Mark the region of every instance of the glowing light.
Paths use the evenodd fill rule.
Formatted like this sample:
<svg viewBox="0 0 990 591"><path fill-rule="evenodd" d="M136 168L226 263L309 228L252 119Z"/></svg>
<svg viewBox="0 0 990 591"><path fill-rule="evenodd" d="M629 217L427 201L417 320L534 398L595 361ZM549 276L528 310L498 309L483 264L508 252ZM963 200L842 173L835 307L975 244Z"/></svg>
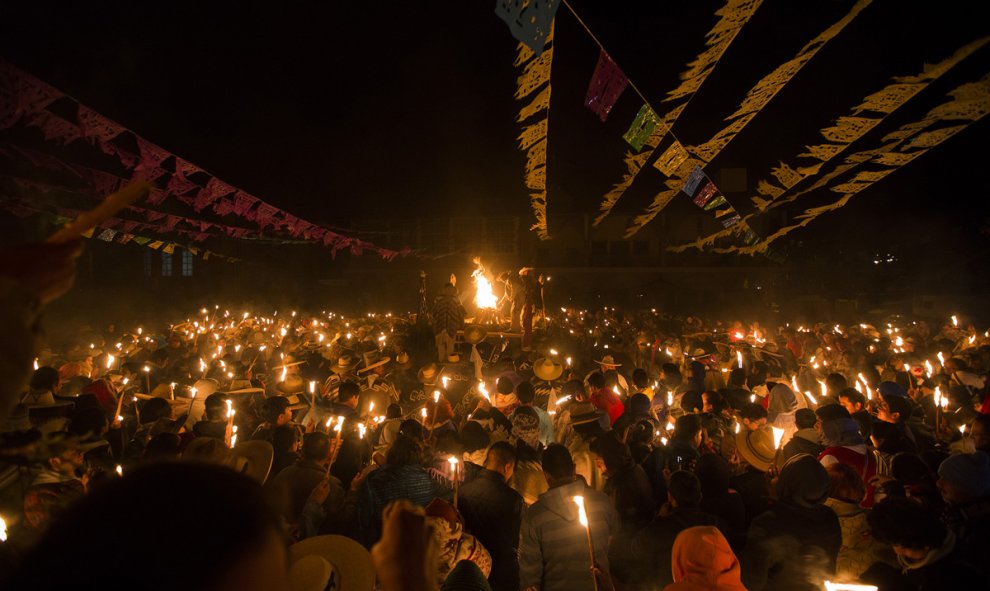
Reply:
<svg viewBox="0 0 990 591"><path fill-rule="evenodd" d="M359 433L359 438L362 439L364 438L366 431L366 427L362 422L357 425Z"/></svg>
<svg viewBox="0 0 990 591"><path fill-rule="evenodd" d="M817 406L818 403L814 396L812 395L810 391L804 391L805 396L815 405Z"/></svg>
<svg viewBox="0 0 990 591"><path fill-rule="evenodd" d="M840 583L836 583L826 580L824 584L826 591L877 591L878 587L870 585Z"/></svg>
<svg viewBox="0 0 990 591"><path fill-rule="evenodd" d="M435 390L433 394L433 398L436 405L439 401L440 396L440 392L439 390Z"/></svg>
<svg viewBox="0 0 990 591"><path fill-rule="evenodd" d="M740 424L737 422L735 422L734 427L734 431L737 435L740 431Z"/></svg>
<svg viewBox="0 0 990 591"><path fill-rule="evenodd" d="M475 303L478 309L495 309L497 305L498 299L492 290L492 284L486 276L481 268L479 262L479 268L475 269L472 273L476 289L475 299Z"/></svg>
<svg viewBox="0 0 990 591"><path fill-rule="evenodd" d="M0 517L0 542L5 542L8 536L7 533L7 529L6 522Z"/></svg>
<svg viewBox="0 0 990 591"><path fill-rule="evenodd" d="M106 366L108 370L111 369L115 361L115 359L114 355L110 354L108 354L108 356Z"/></svg>
<svg viewBox="0 0 990 591"><path fill-rule="evenodd" d="M588 518L585 507L584 500L584 496L573 496L572 498L577 507L578 511L578 518L581 525L588 529L589 523Z"/></svg>
<svg viewBox="0 0 990 591"><path fill-rule="evenodd" d="M567 357L566 359L566 363L567 367L571 367L572 363L572 359L571 357Z"/></svg>
<svg viewBox="0 0 990 591"><path fill-rule="evenodd" d="M563 397L556 400L554 405L557 406L571 399L572 398L571 394Z"/></svg>
<svg viewBox="0 0 990 591"><path fill-rule="evenodd" d="M669 407L673 405L673 394L671 390L668 390L667 395L667 406Z"/></svg>
<svg viewBox="0 0 990 591"><path fill-rule="evenodd" d="M484 381L479 381L478 388L479 393L481 393L484 398L490 403L491 403L490 393L488 392Z"/></svg>
<svg viewBox="0 0 990 591"><path fill-rule="evenodd" d="M945 362L944 356L942 352L940 350L937 354L937 358L938 358L941 365L944 366Z"/></svg>
<svg viewBox="0 0 990 591"><path fill-rule="evenodd" d="M736 354L737 360L737 364L738 368L742 369L743 367L743 359L742 352L737 350Z"/></svg>
<svg viewBox="0 0 990 591"><path fill-rule="evenodd" d="M773 433L774 445L775 449L779 449L785 430L775 427L771 427Z"/></svg>
<svg viewBox="0 0 990 591"><path fill-rule="evenodd" d="M117 464L115 470L118 475L122 477L123 475L123 469L121 465L119 464Z"/></svg>
<svg viewBox="0 0 990 591"><path fill-rule="evenodd" d="M33 364L34 371L39 369L39 362L37 358L35 358Z"/></svg>
<svg viewBox="0 0 990 591"><path fill-rule="evenodd" d="M615 386L613 386L613 391L617 396L621 396L620 390L619 389L617 385Z"/></svg>
<svg viewBox="0 0 990 591"><path fill-rule="evenodd" d="M446 390L448 386L449 378L448 376L442 376L441 379L442 385L445 390Z"/></svg>
<svg viewBox="0 0 990 591"><path fill-rule="evenodd" d="M963 437L965 436L966 426L965 424L961 424L959 428L960 433Z"/></svg>
<svg viewBox="0 0 990 591"><path fill-rule="evenodd" d="M558 351L555 349L551 348L549 351L551 355L555 356L558 355Z"/></svg>
<svg viewBox="0 0 990 591"><path fill-rule="evenodd" d="M958 327L958 319L956 315L952 315L951 318L952 323L954 327Z"/></svg>
<svg viewBox="0 0 990 591"><path fill-rule="evenodd" d="M425 407L423 408L421 408L421 413L420 411L421 416L424 421L427 417L427 411Z"/></svg>
<svg viewBox="0 0 990 591"><path fill-rule="evenodd" d="M280 382L284 382L285 381L287 377L288 367L287 365L283 365L282 371L281 373Z"/></svg>

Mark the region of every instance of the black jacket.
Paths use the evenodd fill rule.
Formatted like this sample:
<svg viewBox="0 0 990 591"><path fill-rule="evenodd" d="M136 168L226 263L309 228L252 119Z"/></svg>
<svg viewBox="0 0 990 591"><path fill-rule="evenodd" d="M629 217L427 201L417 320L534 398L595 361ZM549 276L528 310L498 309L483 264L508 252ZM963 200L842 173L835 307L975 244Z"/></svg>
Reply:
<svg viewBox="0 0 990 591"><path fill-rule="evenodd" d="M463 517L465 526L482 544L489 551L493 562L489 580L493 591L517 591L519 587L519 568L517 555L523 502L522 497L508 485L499 473L489 470L482 470L477 476L460 488L457 507Z"/></svg>

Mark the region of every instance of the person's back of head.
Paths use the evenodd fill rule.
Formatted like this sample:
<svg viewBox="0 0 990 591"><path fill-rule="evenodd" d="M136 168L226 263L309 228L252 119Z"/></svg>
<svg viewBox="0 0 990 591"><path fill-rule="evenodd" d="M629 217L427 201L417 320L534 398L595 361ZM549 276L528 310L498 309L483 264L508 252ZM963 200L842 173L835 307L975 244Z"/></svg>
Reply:
<svg viewBox="0 0 990 591"><path fill-rule="evenodd" d="M850 503L858 505L862 502L866 491L864 482L858 471L849 464L833 463L826 468L830 484L829 497Z"/></svg>
<svg viewBox="0 0 990 591"><path fill-rule="evenodd" d="M280 522L269 506L259 484L229 468L197 462L156 462L127 472L123 478L109 480L68 507L24 557L13 577L5 582L5 589L47 591L70 589L109 589L140 588L152 591L180 590L205 591L243 579L245 571L255 577L259 587L281 588L285 581L285 561ZM178 547L184 549L183 557L164 569L154 567L161 558L174 555ZM211 535L189 536L190 523ZM110 551L114 557L112 568L103 566ZM59 568L53 568L53 557L57 557ZM153 522L153 527L141 526Z"/></svg>
<svg viewBox="0 0 990 591"><path fill-rule="evenodd" d="M743 368L735 367L730 372L727 384L730 389L742 389L746 384L747 375Z"/></svg>
<svg viewBox="0 0 990 591"><path fill-rule="evenodd" d="M271 442L275 455L281 455L292 452L298 440L299 433L294 425L283 425L276 428L272 431L272 438Z"/></svg>
<svg viewBox="0 0 990 591"><path fill-rule="evenodd" d="M517 459L516 450L512 445L505 441L500 441L493 444L488 451L485 460L485 468L497 472L502 473L507 465L515 466Z"/></svg>
<svg viewBox="0 0 990 591"><path fill-rule="evenodd" d="M204 404L204 411L206 416L206 420L211 421L217 421L225 419L226 408L225 395L219 392L215 392L206 397Z"/></svg>
<svg viewBox="0 0 990 591"><path fill-rule="evenodd" d="M424 432L422 424L415 419L404 419L400 424L398 432L399 434L417 441L422 441L424 438Z"/></svg>
<svg viewBox="0 0 990 591"><path fill-rule="evenodd" d="M179 459L182 451L182 439L178 434L172 433L160 433L150 438L144 449L142 457L145 463L155 461L174 461Z"/></svg>
<svg viewBox="0 0 990 591"><path fill-rule="evenodd" d="M871 536L881 542L886 543L898 548L925 552L940 548L946 540L947 529L937 515L914 500L905 498L887 498L873 506L867 515L867 521Z"/></svg>
<svg viewBox="0 0 990 591"><path fill-rule="evenodd" d="M680 403L681 409L688 413L700 413L703 407L703 399L701 394L693 390L683 393Z"/></svg>
<svg viewBox="0 0 990 591"><path fill-rule="evenodd" d="M329 458L330 446L330 438L328 434L319 432L312 432L304 435L303 437L301 454L303 459L316 462L323 462Z"/></svg>
<svg viewBox="0 0 990 591"><path fill-rule="evenodd" d="M607 472L613 473L631 464L632 460L628 446L617 438L613 430L595 439L590 446L590 451L602 459L606 467Z"/></svg>
<svg viewBox="0 0 990 591"><path fill-rule="evenodd" d="M600 371L595 371L588 376L587 381L592 391L597 391L605 388L606 384L606 380L604 375Z"/></svg>
<svg viewBox="0 0 990 591"><path fill-rule="evenodd" d="M158 397L143 401L139 406L139 411L141 423L145 424L155 422L163 418L169 418L172 413L171 407L168 401Z"/></svg>
<svg viewBox="0 0 990 591"><path fill-rule="evenodd" d="M98 408L83 408L73 413L72 417L67 430L72 434L83 437L90 436L102 436L108 425L107 418L104 412Z"/></svg>
<svg viewBox="0 0 990 591"><path fill-rule="evenodd" d="M796 426L800 429L806 429L813 428L818 421L818 417L813 410L806 408L800 408L795 413L795 420Z"/></svg>
<svg viewBox="0 0 990 591"><path fill-rule="evenodd" d="M762 405L750 402L744 405L740 412L740 418L752 422L758 421L761 419L766 419L768 416L767 410Z"/></svg>
<svg viewBox="0 0 990 591"><path fill-rule="evenodd" d="M389 404L386 410L386 419L394 419L402 417L402 410L400 405L396 403L391 403L393 404Z"/></svg>
<svg viewBox="0 0 990 591"><path fill-rule="evenodd" d="M528 381L524 381L515 387L515 391L517 398L522 405L531 405L535 399L535 389L532 383Z"/></svg>
<svg viewBox="0 0 990 591"><path fill-rule="evenodd" d="M684 442L694 443L701 434L703 420L701 416L696 414L684 415L676 419L672 439Z"/></svg>
<svg viewBox="0 0 990 591"><path fill-rule="evenodd" d="M33 372L30 382L30 389L36 391L54 391L59 383L60 379L58 371L54 368L49 366L42 366Z"/></svg>
<svg viewBox="0 0 990 591"><path fill-rule="evenodd" d="M677 470L671 474L668 486L668 494L678 508L697 508L701 502L702 496L701 483L695 474L687 470Z"/></svg>
<svg viewBox="0 0 990 591"><path fill-rule="evenodd" d="M472 420L468 420L461 429L460 437L465 452L470 453L488 447L490 440L489 434L479 422Z"/></svg>
<svg viewBox="0 0 990 591"><path fill-rule="evenodd" d="M499 377L496 383L496 391L498 394L507 395L513 393L514 387L512 380L507 377Z"/></svg>
<svg viewBox="0 0 990 591"><path fill-rule="evenodd" d="M843 374L833 372L828 375L825 380L827 391L831 394L838 393L847 388L848 384L847 380Z"/></svg>
<svg viewBox="0 0 990 591"><path fill-rule="evenodd" d="M409 437L400 434L395 440L386 453L386 464L391 467L399 467L418 464L420 462L422 450L418 442Z"/></svg>
<svg viewBox="0 0 990 591"><path fill-rule="evenodd" d="M283 396L276 396L266 399L263 403L259 414L263 421L272 424L276 424L278 420L286 411L290 405L289 400Z"/></svg>
<svg viewBox="0 0 990 591"><path fill-rule="evenodd" d="M703 494L712 498L720 498L728 493L732 474L731 468L727 459L720 454L704 454L698 460L695 466L695 473L701 484Z"/></svg>
<svg viewBox="0 0 990 591"><path fill-rule="evenodd" d="M677 365L672 363L665 363L662 367L663 382L668 389L675 389L683 383L683 377Z"/></svg>
<svg viewBox="0 0 990 591"><path fill-rule="evenodd" d="M341 383L338 389L338 394L337 401L342 404L348 404L360 395L360 386L356 383L352 381L346 381Z"/></svg>
<svg viewBox="0 0 990 591"><path fill-rule="evenodd" d="M641 390L646 388L648 384L648 374L644 369L640 368L636 368L632 373L632 383L636 388Z"/></svg>
<svg viewBox="0 0 990 591"><path fill-rule="evenodd" d="M551 444L543 453L541 460L541 465L543 470L548 476L548 480L563 481L573 479L575 472L575 465L569 451L565 446L558 444Z"/></svg>

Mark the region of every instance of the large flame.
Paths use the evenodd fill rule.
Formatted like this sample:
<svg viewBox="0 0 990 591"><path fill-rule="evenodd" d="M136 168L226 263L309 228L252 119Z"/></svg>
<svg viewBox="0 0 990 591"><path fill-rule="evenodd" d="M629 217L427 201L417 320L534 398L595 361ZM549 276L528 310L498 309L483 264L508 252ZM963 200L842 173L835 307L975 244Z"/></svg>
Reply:
<svg viewBox="0 0 990 591"><path fill-rule="evenodd" d="M497 306L498 299L493 292L491 283L481 268L475 270L472 274L475 283L476 289L475 303L478 309L495 309Z"/></svg>

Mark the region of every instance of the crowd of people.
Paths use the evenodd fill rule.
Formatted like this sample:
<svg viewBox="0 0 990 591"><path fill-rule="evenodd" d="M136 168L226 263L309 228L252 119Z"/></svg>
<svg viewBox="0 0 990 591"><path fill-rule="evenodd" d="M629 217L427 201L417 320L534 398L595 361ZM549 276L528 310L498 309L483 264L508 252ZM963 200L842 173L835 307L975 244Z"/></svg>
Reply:
<svg viewBox="0 0 990 591"><path fill-rule="evenodd" d="M989 337L954 317L938 324L894 318L854 325L763 326L611 309L553 311L533 330L531 305L520 306L526 338L496 325L469 324L451 283L430 312L345 317L330 311L257 313L211 306L176 324L81 329L74 342L38 352L28 384L4 395L16 403L3 419L1 460L11 475L1 548L4 589L174 588L399 590L590 591L825 589L827 583L873 585L882 590L986 589L990 583L990 462Z"/></svg>

